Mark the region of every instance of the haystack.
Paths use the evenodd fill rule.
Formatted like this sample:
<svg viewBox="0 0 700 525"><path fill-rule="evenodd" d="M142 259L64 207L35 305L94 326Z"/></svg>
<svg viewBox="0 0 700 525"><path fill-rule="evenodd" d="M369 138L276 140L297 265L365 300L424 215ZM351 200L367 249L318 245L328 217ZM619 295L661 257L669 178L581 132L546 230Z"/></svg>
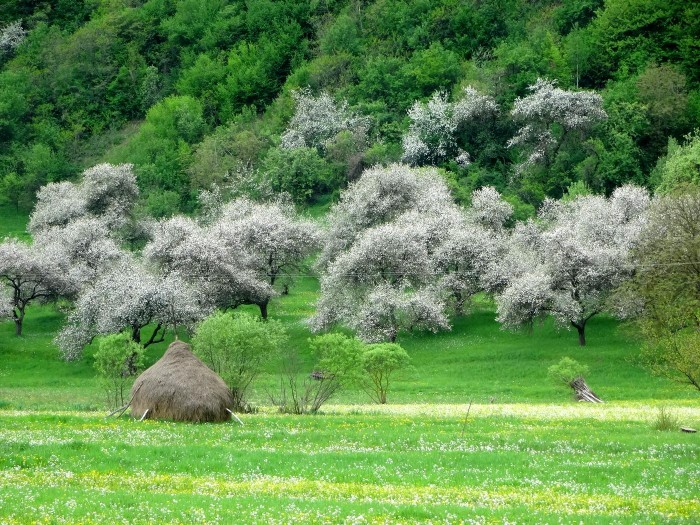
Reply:
<svg viewBox="0 0 700 525"><path fill-rule="evenodd" d="M142 418L145 412L147 418L200 422L214 422L230 420L231 414L227 409L232 409L233 403L231 392L223 380L192 353L188 344L176 340L168 348L163 357L139 376L132 387L131 415L135 418Z"/></svg>

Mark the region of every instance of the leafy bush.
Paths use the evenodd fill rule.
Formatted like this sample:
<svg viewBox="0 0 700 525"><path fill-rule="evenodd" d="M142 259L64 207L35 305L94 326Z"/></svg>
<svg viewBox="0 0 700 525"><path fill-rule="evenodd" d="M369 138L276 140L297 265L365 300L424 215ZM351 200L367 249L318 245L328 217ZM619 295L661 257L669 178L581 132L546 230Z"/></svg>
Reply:
<svg viewBox="0 0 700 525"><path fill-rule="evenodd" d="M272 148L263 162L263 170L268 174L274 190L288 193L296 203L302 204L311 201L314 196L328 191L337 187L340 179L335 172L332 165L324 160L315 148L300 147L292 149Z"/></svg>
<svg viewBox="0 0 700 525"><path fill-rule="evenodd" d="M582 377L588 373L588 367L579 363L575 360L564 356L558 364L550 366L548 369L548 374L551 379L558 383L562 382L567 386L578 377Z"/></svg>
<svg viewBox="0 0 700 525"><path fill-rule="evenodd" d="M361 358L364 346L361 341L336 333L329 333L309 339L311 350L317 361L311 374L303 374L302 369L302 365L295 351L291 351L283 362L279 395L270 395L271 400L282 412L295 414L316 413L329 399L343 388L356 382L359 378ZM299 378L302 373L303 379Z"/></svg>
<svg viewBox="0 0 700 525"><path fill-rule="evenodd" d="M360 359L363 374L360 380L360 385L373 401L379 404L385 404L387 400L387 394L391 378L400 370L404 370L409 366L410 358L406 352L400 345L393 343L381 343L367 346Z"/></svg>
<svg viewBox="0 0 700 525"><path fill-rule="evenodd" d="M216 312L201 323L197 328L192 340L194 353L222 377L231 390L234 400L234 409L238 411L250 411L250 406L247 401L248 388L267 362L279 355L280 349L287 339L287 335L280 322L272 320L264 322L260 318L244 313Z"/></svg>
<svg viewBox="0 0 700 525"><path fill-rule="evenodd" d="M143 346L133 341L129 335L125 333L103 336L99 341L97 350L94 356L94 366L107 393L109 407L114 408L124 405L124 392L134 376L143 368Z"/></svg>

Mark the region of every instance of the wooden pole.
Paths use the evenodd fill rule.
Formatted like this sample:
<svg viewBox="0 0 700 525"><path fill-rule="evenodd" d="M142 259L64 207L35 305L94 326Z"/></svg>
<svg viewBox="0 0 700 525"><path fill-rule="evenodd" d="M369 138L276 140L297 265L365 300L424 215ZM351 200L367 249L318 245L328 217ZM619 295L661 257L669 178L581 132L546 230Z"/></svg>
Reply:
<svg viewBox="0 0 700 525"><path fill-rule="evenodd" d="M244 426L244 424L242 420L232 411L230 409L226 408L226 411L230 413L233 418L242 426Z"/></svg>

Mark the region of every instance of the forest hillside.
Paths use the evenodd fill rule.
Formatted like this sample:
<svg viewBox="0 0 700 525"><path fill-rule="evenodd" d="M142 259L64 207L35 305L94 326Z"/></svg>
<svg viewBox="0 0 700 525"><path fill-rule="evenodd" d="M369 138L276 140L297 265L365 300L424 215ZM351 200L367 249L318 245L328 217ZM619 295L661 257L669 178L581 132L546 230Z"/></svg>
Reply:
<svg viewBox="0 0 700 525"><path fill-rule="evenodd" d="M628 181L654 189L668 176L669 159L680 154L697 158L697 137L689 136L700 124L700 5L689 0L415 0L279 0L47 0L4 3L0 18L0 199L17 209L31 210L37 189L46 183L73 179L83 170L100 162L134 163L143 212L157 217L196 210L198 193L215 185L230 194L285 191L300 205L327 201L366 167L403 160L416 165L432 164L442 168L456 198L467 202L473 190L488 184L497 188L515 208L515 218L529 217L547 196L559 198L575 183L596 193L608 193ZM568 127L555 115L519 113L516 101L536 92L537 79L547 82L552 94L583 91L601 96L600 117L584 127ZM285 130L304 103L313 111L339 111L348 121L326 131L324 139L285 147ZM529 162L542 144L518 133L525 126L546 125L555 144L539 162ZM460 121L455 112L466 107L468 115Z"/></svg>

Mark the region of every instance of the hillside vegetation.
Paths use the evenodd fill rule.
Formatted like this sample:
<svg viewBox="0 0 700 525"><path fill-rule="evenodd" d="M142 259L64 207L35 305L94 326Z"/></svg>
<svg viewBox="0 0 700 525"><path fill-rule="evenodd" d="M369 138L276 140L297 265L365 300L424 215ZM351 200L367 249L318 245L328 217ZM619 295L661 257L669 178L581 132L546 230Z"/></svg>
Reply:
<svg viewBox="0 0 700 525"><path fill-rule="evenodd" d="M75 1L47 0L6 2L0 14L0 28L21 23L19 45L10 40L0 51L0 196L12 206L29 210L40 185L71 178L98 161L134 163L145 210L157 216L195 209L197 192L215 183L226 187L265 172L276 189L291 190L282 173L290 166L307 179L302 193L295 195L303 204L334 193L367 166L398 160L410 121L407 112L416 101L426 101L438 91L457 101L468 85L494 98L499 111L487 124L462 128L456 141L469 153L471 163L465 168L447 157L435 161L448 172L456 197L467 201L472 190L489 183L507 196L520 218L530 215L546 196L560 197L573 182L584 181L594 192L607 192L628 181L653 187L659 182L658 160L700 124L700 9L695 2L672 0L405 1L401 0L304 1L184 0ZM602 95L607 118L585 135L573 134L546 165L512 177L526 152L506 145L518 128L509 114L517 97L523 97L539 77L555 81L561 89L592 90ZM367 140L361 143L341 132L327 148L290 152L279 149L280 138L294 111L294 90L307 88L316 95L326 92L368 119Z"/></svg>

